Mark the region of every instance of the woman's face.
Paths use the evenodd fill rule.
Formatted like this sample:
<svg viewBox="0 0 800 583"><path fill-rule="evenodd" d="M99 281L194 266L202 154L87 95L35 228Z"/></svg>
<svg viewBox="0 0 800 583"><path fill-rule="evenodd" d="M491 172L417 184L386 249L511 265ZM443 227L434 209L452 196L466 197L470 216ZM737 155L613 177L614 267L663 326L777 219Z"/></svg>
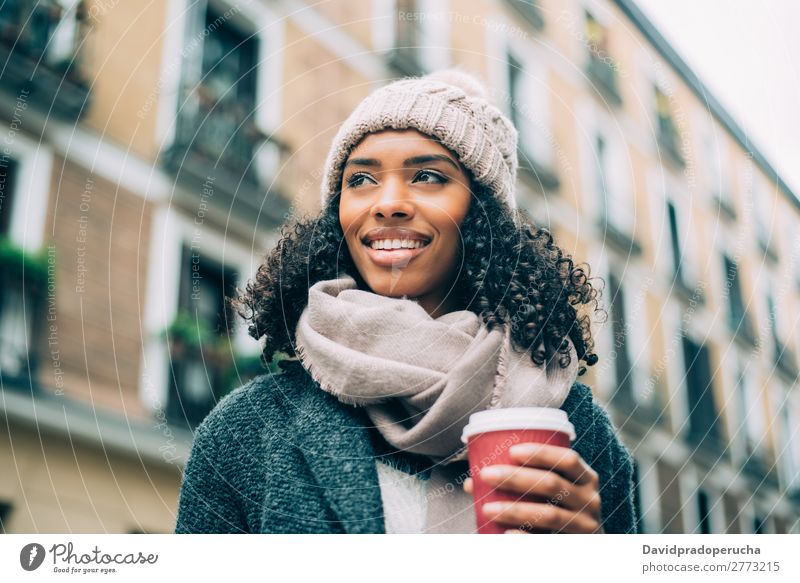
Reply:
<svg viewBox="0 0 800 583"><path fill-rule="evenodd" d="M406 296L417 301L434 318L459 308L453 304L451 285L457 276L461 225L468 211L471 199L469 175L452 152L431 138L413 129L405 130L387 130L367 135L352 152L344 165L339 212L339 218L351 256L361 276L374 293L392 297Z"/></svg>

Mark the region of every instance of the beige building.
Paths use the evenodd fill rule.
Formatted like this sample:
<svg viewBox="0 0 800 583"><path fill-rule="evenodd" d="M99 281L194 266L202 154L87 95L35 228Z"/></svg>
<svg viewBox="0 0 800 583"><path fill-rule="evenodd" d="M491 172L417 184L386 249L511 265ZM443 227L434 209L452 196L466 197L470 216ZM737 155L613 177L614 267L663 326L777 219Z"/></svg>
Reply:
<svg viewBox="0 0 800 583"><path fill-rule="evenodd" d="M458 64L482 76L520 130L519 204L606 283L603 301L609 318L595 327L600 361L584 379L610 409L637 461L638 506L646 532L799 532L800 464L797 316L800 300L800 202L769 162L630 0L545 0L534 5L510 0L362 0L305 5L298 0L172 0L146 4L125 0L41 0L17 2L0 14L0 120L0 262L0 364L3 418L0 484L0 523L6 532L169 532L173 528L181 470L191 443L191 430L222 394L255 372L258 347L233 320L222 299L247 281L291 212L316 212L322 163L337 126L367 92L395 77Z"/></svg>

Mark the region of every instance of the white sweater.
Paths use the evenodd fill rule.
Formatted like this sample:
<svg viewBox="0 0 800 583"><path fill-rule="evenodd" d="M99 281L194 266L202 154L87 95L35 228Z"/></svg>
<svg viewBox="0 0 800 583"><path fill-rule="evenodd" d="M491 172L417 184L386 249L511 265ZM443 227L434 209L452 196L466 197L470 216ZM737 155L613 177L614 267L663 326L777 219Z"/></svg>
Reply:
<svg viewBox="0 0 800 583"><path fill-rule="evenodd" d="M381 460L377 460L376 464L384 510L385 530L387 534L416 534L424 532L427 507L427 500L426 495L428 480L415 475L408 474Z"/></svg>
<svg viewBox="0 0 800 583"><path fill-rule="evenodd" d="M463 491L461 486L455 484L453 469L445 469L440 466L435 466L427 479L407 473L381 460L376 460L376 465L384 510L385 530L387 534L400 533L476 533L476 521L472 496Z"/></svg>

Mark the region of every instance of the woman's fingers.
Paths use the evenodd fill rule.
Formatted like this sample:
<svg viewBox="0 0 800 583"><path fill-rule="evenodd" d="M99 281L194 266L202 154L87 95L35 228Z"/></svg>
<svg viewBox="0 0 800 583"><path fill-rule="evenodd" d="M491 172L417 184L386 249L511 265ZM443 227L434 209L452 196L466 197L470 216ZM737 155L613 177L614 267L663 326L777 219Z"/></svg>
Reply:
<svg viewBox="0 0 800 583"><path fill-rule="evenodd" d="M481 470L481 479L495 488L525 496L535 495L547 499L551 504L555 504L574 510L593 510L592 503L591 489L578 487L555 472L533 468L518 466L492 465Z"/></svg>
<svg viewBox="0 0 800 583"><path fill-rule="evenodd" d="M485 503L482 508L485 517L501 525L523 530L536 529L568 533L591 533L598 532L600 527L599 522L586 513L576 512L550 504L544 503L521 502L517 501L512 503L500 502Z"/></svg>
<svg viewBox="0 0 800 583"><path fill-rule="evenodd" d="M599 480L597 473L589 466L577 452L569 448L562 447L545 444L529 443L523 443L512 446L509 451L513 459L520 465L555 471L576 484L597 484Z"/></svg>
<svg viewBox="0 0 800 583"><path fill-rule="evenodd" d="M473 492L473 483L471 478L466 478L463 485L464 489L467 493L472 494Z"/></svg>

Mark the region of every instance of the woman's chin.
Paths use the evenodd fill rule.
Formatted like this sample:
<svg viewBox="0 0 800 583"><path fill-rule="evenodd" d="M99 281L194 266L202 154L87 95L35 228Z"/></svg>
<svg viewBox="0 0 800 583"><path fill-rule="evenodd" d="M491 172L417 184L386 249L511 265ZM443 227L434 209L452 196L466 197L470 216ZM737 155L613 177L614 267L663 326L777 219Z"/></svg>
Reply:
<svg viewBox="0 0 800 583"><path fill-rule="evenodd" d="M424 292L421 286L415 285L406 278L405 282L403 276L395 277L391 274L386 274L388 275L369 278L366 280L372 292L384 296L398 298L407 297L412 300Z"/></svg>

